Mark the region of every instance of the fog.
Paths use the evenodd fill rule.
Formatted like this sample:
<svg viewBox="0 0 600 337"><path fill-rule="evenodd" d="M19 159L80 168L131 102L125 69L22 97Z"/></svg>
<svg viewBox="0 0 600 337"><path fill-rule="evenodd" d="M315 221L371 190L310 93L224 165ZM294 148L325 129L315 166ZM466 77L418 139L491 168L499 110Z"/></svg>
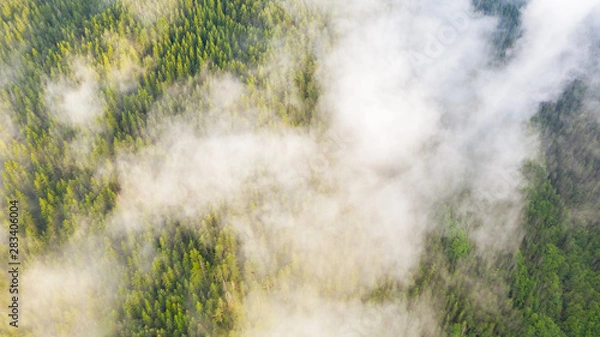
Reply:
<svg viewBox="0 0 600 337"><path fill-rule="evenodd" d="M492 46L499 19L474 11L469 0L441 1L351 0L331 1L284 2L284 7L303 22L294 27L280 27L264 66L255 71L264 75L271 87L251 86L231 74L202 72L193 79L177 83L152 107L145 135L150 146L139 148L119 148L108 170L116 176L120 189L115 210L110 214L105 235L110 238L143 231L149 223L160 229L169 218L191 222L218 207L226 210L222 225L233 228L240 242L243 261L254 270L245 280L247 289L242 316L235 331L244 336L439 336L442 315L428 294L412 302L404 298L377 304L361 300L386 281L409 287L425 250L425 235L441 228L439 216L449 204L473 226L466 230L482 256L514 250L520 242L520 216L523 204L521 168L526 161L538 157L538 137L528 124L541 102L555 100L570 81L583 75L590 60L599 17L598 2L589 0L564 1L530 0L522 9L522 35L501 61ZM102 267L93 262L79 274L61 264L48 264L35 260L26 279L45 279L46 295L37 286L29 286L38 297L36 318L51 307L62 306L53 299L68 290L65 307L79 308L69 300L96 291L95 277L102 279ZM74 66L79 84L50 83L47 90L54 113L63 123L84 127L103 111L94 76L85 66ZM308 45L318 65L314 76L320 92L311 124L293 127L277 111L283 104L301 109L301 97L290 74L304 56ZM165 112L179 100L187 104L177 116ZM66 283L58 285L53 280L58 273ZM159 12L149 11L150 19ZM267 290L260 284L273 285Z"/></svg>
<svg viewBox="0 0 600 337"><path fill-rule="evenodd" d="M523 8L522 35L503 62L496 62L492 41L498 19L474 12L469 1L423 1L418 4L395 1L356 1L290 4L287 9L329 21L297 28L311 38L308 43L319 65L315 75L322 92L315 112L323 127L312 126L293 129L260 127L257 110L269 111L269 107L253 107L242 84L224 80L204 99L210 101L213 119L204 119L199 130L189 126L185 114L176 118L173 125L155 132L154 146L119 160L122 189L120 204L125 213L168 209L169 216L201 214L213 205L225 203L230 216L224 221L234 227L240 238L244 255L257 271L249 285L275 279L273 289L251 288L245 302L245 317L239 325L243 336L266 336L338 336L340 327L350 328L350 333L377 335L436 335L439 312L424 299L415 310L405 300L379 306L366 304L358 300L387 278L407 285L424 249L423 236L438 226L439 207L460 192L469 191L468 199L459 201L458 209L470 213L477 225L470 234L482 251L514 249L520 241L519 226L523 181L520 170L525 161L537 157L537 139L527 124L541 102L555 99L567 83L581 75L589 55L586 46L591 43L587 30L596 2L580 1L567 5L559 1L531 1ZM280 48L273 59L298 59L291 48ZM231 114L245 116L245 123L237 123ZM198 113L188 108L188 117Z"/></svg>

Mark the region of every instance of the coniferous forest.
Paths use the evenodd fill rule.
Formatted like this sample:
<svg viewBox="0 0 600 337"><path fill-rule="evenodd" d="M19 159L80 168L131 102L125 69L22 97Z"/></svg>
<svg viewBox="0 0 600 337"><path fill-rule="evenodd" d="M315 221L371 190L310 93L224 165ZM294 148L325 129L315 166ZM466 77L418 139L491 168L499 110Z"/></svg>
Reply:
<svg viewBox="0 0 600 337"><path fill-rule="evenodd" d="M141 337L226 336L230 337L447 336L600 337L600 4L596 1L487 0L433 1L391 0L310 1L286 0L3 0L0 4L0 161L3 227L0 236L2 269L0 276L0 335L8 337Z"/></svg>

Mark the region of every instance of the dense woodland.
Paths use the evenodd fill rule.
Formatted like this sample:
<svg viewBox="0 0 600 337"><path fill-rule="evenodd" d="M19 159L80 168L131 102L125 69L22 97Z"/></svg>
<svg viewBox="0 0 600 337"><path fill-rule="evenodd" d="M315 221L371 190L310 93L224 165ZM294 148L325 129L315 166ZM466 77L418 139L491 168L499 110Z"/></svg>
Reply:
<svg viewBox="0 0 600 337"><path fill-rule="evenodd" d="M294 40L306 49L295 66L281 76L293 79L290 87L273 88L265 62L273 56L269 39L291 33L304 24L300 18L289 16L276 0L175 0L157 13L140 16L127 1L4 0L0 5L0 106L3 113L0 142L3 199L21 201L22 246L26 262L46 254L61 254L61 246L72 239L84 218L89 220L88 234L102 234L121 188L115 175L96 176L94 169L109 162L117 152L139 150L151 142L146 127L160 122L160 116L177 115L187 105L197 105L201 112L209 109L191 93L171 94L168 89L179 84L202 85L202 75L208 72L226 72L234 75L254 91L247 99L262 108L276 111L288 128L318 125L314 112L319 93L313 76L316 66L308 41ZM495 258L493 265L479 256L461 217L453 212L451 202L440 221L442 229L429 234L427 250L413 284L407 289L385 281L366 301L418 301L421 295L433 293L443 314L440 323L447 336L539 336L600 337L600 124L590 106L583 103L592 91L583 80L571 84L558 101L542 105L530 124L541 133L543 157L522 167L528 183L523 221L524 234L520 249ZM239 242L234 231L220 221L224 209L217 208L201 217L182 221L168 220L161 230L149 225L143 232L101 242L110 258L118 260L123 268L117 291L109 296L115 305L111 309L99 301L97 310L115 336L235 336L245 292L251 279L251 264L239 260ZM99 133L90 126L77 126L59 121L45 95L47 83L63 81L73 84L83 81L71 65L80 57L90 66L101 97L102 112L90 123L103 126ZM474 7L486 15L499 17L500 28L495 40L499 65L520 33L520 2L488 1L474 1ZM472 279L502 290L492 310L488 310L471 292ZM79 323L70 321L67 312L51 312L57 324L45 330L46 336L66 336ZM92 139L90 153L82 157L70 144L81 137ZM147 248L143 242L149 243L154 255L150 268L139 269L136 262ZM131 69L127 87L110 77L115 69ZM23 329L15 331L4 324L0 329L2 336L28 336L34 332ZM6 294L6 280L1 278L0 293ZM283 99L299 91L298 99ZM197 122L202 133L202 112ZM265 128L273 122L263 120Z"/></svg>

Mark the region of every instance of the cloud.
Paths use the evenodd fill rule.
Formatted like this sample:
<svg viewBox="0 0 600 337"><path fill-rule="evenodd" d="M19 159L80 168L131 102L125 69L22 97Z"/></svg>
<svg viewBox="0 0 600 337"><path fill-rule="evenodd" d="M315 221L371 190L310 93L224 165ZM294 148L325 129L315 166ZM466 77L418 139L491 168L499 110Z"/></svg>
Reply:
<svg viewBox="0 0 600 337"><path fill-rule="evenodd" d="M423 250L422 236L433 227L435 207L467 189L470 197L458 205L478 223L471 235L482 251L512 249L519 243L522 177L520 171L522 163L537 156L537 138L526 125L542 101L555 100L564 86L580 74L589 57L586 49L591 41L586 31L597 3L582 0L569 9L559 2L532 1L524 8L522 38L517 42L512 58L497 66L493 62L493 36L497 21L473 12L470 1L437 2L425 1L417 9L392 1L319 2L320 10L328 11L335 37L331 49L320 55L317 77L324 91L318 108L332 116L326 136L335 134L346 140L334 153L326 153L324 169L311 179L318 186L298 191L299 207L292 211L279 205L260 221L291 222L289 227L268 232L265 239L251 233L241 239L246 249L257 252L255 260L266 272L265 280L272 280L274 270L284 270L288 262L291 276L276 278L287 291L260 295L261 289L253 289L263 301L269 299L292 314L273 319L275 309L266 309L265 317L260 317L261 310L252 310L252 321L267 322L260 330L263 335L276 334L279 329L296 329L300 326L312 326L314 331L297 333L322 336L337 335L327 326L344 326L335 315L321 312L337 301L336 297L372 289L384 276L406 283ZM308 288L319 294L309 300L288 295L297 291L302 293ZM415 64L414 53L424 54L428 61ZM435 317L435 308L430 308L425 317Z"/></svg>
<svg viewBox="0 0 600 337"><path fill-rule="evenodd" d="M498 20L473 11L470 0L418 2L350 0L317 2L289 5L292 16L315 22L288 30L294 34L310 34L306 41L297 42L281 29L271 60L252 73L265 83L241 82L232 75L201 73L193 80L175 84L150 111L145 141L150 145L139 149L118 149L114 165L120 188L117 206L110 219L109 234L146 230L145 218L155 227L165 226L166 219L190 220L216 209L223 210L222 225L235 229L241 245L239 260L244 262L247 289L242 318L237 329L244 336L338 336L344 328L355 334L384 336L440 334L439 312L425 296L416 303L400 300L376 304L363 300L387 279L401 286L409 285L425 248L424 236L436 228L441 205L449 203L476 225L468 233L483 253L513 248L519 241L522 178L519 171L524 161L537 155L537 138L526 125L542 101L554 100L567 82L582 74L592 38L588 31L598 12L595 2L578 0L568 6L559 1L532 0L523 8L522 33L509 59L500 64L494 63L493 38ZM74 65L77 83L62 81L46 86L51 109L61 122L87 126L102 111L94 71L79 62ZM85 312L78 299L97 287L91 280L103 277L94 266L83 267L81 279L71 267L35 262L32 273L48 281L42 285L67 298L67 306ZM301 97L290 76L308 53L299 46L311 46L318 67L314 75L321 92L315 111L318 120L310 126L291 127L283 112L302 108ZM51 296L42 308L52 307L58 299ZM58 274L65 275L67 288L58 282Z"/></svg>
<svg viewBox="0 0 600 337"><path fill-rule="evenodd" d="M174 0L123 0L123 1L137 18L146 24L154 24L159 18L163 18L173 13L173 10L177 8L178 1ZM104 0L107 1L116 1L114 0Z"/></svg>
<svg viewBox="0 0 600 337"><path fill-rule="evenodd" d="M72 69L74 77L73 81L64 79L54 82L49 82L46 86L46 100L50 111L61 123L74 126L90 126L96 117L98 117L103 111L96 74L93 68L85 64L82 59L73 60Z"/></svg>
<svg viewBox="0 0 600 337"><path fill-rule="evenodd" d="M19 301L21 308L20 328L34 336L105 336L111 329L111 318L121 274L119 265L113 255L107 253L103 239L90 234L77 233L72 240L55 253L48 253L30 260L22 268Z"/></svg>

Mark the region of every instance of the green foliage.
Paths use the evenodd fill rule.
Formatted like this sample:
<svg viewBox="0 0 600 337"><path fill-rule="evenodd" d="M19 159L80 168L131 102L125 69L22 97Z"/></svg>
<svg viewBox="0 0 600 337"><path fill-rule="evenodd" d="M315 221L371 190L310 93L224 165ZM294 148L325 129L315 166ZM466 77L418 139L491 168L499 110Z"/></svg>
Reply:
<svg viewBox="0 0 600 337"><path fill-rule="evenodd" d="M0 137L1 179L3 196L20 200L24 255L29 259L62 248L80 229L83 218L91 224L85 233L102 235L111 212L115 209L120 187L111 169L115 154L124 149L136 152L149 144L148 126L166 123L161 117L178 115L192 101L198 109L197 126L202 132L209 103L194 89L172 94L186 85L206 89L204 73L231 74L248 88L247 101L263 110L274 110L288 126L315 126L320 87L315 75L318 65L309 42L298 42L304 53L280 83L272 83L264 63L274 53L267 44L280 33L299 34L301 23L278 7L278 3L261 0L180 0L149 22L124 1L6 0L0 3L0 110L14 123L14 131L3 124L0 131L15 137ZM544 104L532 122L541 132L543 164L529 164L526 168L529 181L523 218L524 238L518 250L491 260L479 255L476 243L470 237L469 219L460 218L448 207L440 230L428 234L425 253L413 283L407 286L385 279L362 300L380 303L405 300L411 304L428 295L440 311L440 325L448 336L600 336L600 126L593 111L582 102L590 90L581 82L573 82L557 102ZM117 308L111 317L113 336L233 336L239 315L245 282L264 282L267 289L271 280L254 279L251 262L241 263L236 238L223 222L218 211L199 219L189 219L184 223L163 220L158 228L151 226L117 239L107 238L109 249L106 253L126 266L117 297ZM78 83L76 64L83 59L96 82L102 112L88 125L74 126L59 120L47 95L49 83ZM520 34L522 1L473 0L474 9L499 18L499 30L493 41L500 62L506 59ZM90 140L86 151L75 146L81 138ZM118 72L129 74L127 79L113 77ZM289 270L280 270L281 278L289 277ZM260 119L263 126L278 122ZM288 40L286 48L299 47Z"/></svg>
<svg viewBox="0 0 600 337"><path fill-rule="evenodd" d="M456 264L456 262L462 259L466 258L469 253L471 244L465 231L459 228L459 224L457 220L452 218L450 210L447 210L447 220L446 220L449 232L448 236L445 240L445 246L447 253L448 258L452 264Z"/></svg>
<svg viewBox="0 0 600 337"><path fill-rule="evenodd" d="M514 45L516 41L521 35L521 8L525 5L525 1L519 0L504 1L492 0L471 0L476 11L480 11L487 15L498 17L499 21L497 30L494 35L493 43L498 59L502 61L506 58L510 50Z"/></svg>
<svg viewBox="0 0 600 337"><path fill-rule="evenodd" d="M546 166L529 162L525 168L529 183L523 217L525 234L519 249L513 254L496 260L491 266L478 258L469 258L473 244L469 242L467 232L460 225L460 220L452 216L451 207L445 211L446 235L433 234L427 244L428 250L417 279L409 292L414 298L430 292L439 297L444 294L444 300L438 300L445 314L443 324L449 336L597 336L599 331L598 324L600 296L600 267L600 228L598 224L597 211L600 200L596 185L599 180L600 164L596 159L599 146L597 134L598 123L581 104L585 91L581 83L576 82L566 90L557 103L543 105L532 121L542 132ZM484 312L490 308L483 305L467 284L479 279L489 287L506 282L508 293L500 296L492 306L500 310L489 316Z"/></svg>
<svg viewBox="0 0 600 337"><path fill-rule="evenodd" d="M147 143L145 131L149 111L164 97L166 88L199 75L204 70L215 72L227 71L243 82L263 61L272 29L280 17L275 4L265 1L246 0L174 1L174 7L158 13L151 23L127 1L7 0L0 3L0 70L8 69L9 79L0 81L0 108L13 122L17 136L0 139L3 196L21 200L25 256L32 259L39 254L61 249L80 228L81 222L92 224L84 231L105 236L103 229L115 206L120 187L111 169L115 153L124 148L140 149ZM114 314L114 336L213 336L230 334L237 318L241 279L237 259L236 239L217 220L198 219L201 229L193 232L196 224L164 224L166 232L158 233L148 230L141 233L146 239L157 237L152 248L155 254L151 270L141 270L135 262L148 248L143 246L127 244L135 238L133 232L122 242L114 241L111 254L122 257L127 268L118 298L122 305ZM73 126L59 119L48 96L49 84L78 86L77 67L78 61L89 67L98 90L101 112L90 124ZM81 138L91 141L83 151L78 145ZM115 73L125 74L127 78L115 77Z"/></svg>
<svg viewBox="0 0 600 337"><path fill-rule="evenodd" d="M145 253L153 255L151 267L146 270L140 269L138 263L144 250L137 244L130 250L125 251L122 256L130 267L127 271L126 280L119 292L123 305L116 313L116 336L202 336L206 335L215 336L228 335L233 329L239 310L241 275L236 258L237 252L236 242L229 230L220 230L216 214L197 220L201 224L198 232L188 229L194 224L169 224L154 241L153 246ZM152 229L147 233L152 235Z"/></svg>

